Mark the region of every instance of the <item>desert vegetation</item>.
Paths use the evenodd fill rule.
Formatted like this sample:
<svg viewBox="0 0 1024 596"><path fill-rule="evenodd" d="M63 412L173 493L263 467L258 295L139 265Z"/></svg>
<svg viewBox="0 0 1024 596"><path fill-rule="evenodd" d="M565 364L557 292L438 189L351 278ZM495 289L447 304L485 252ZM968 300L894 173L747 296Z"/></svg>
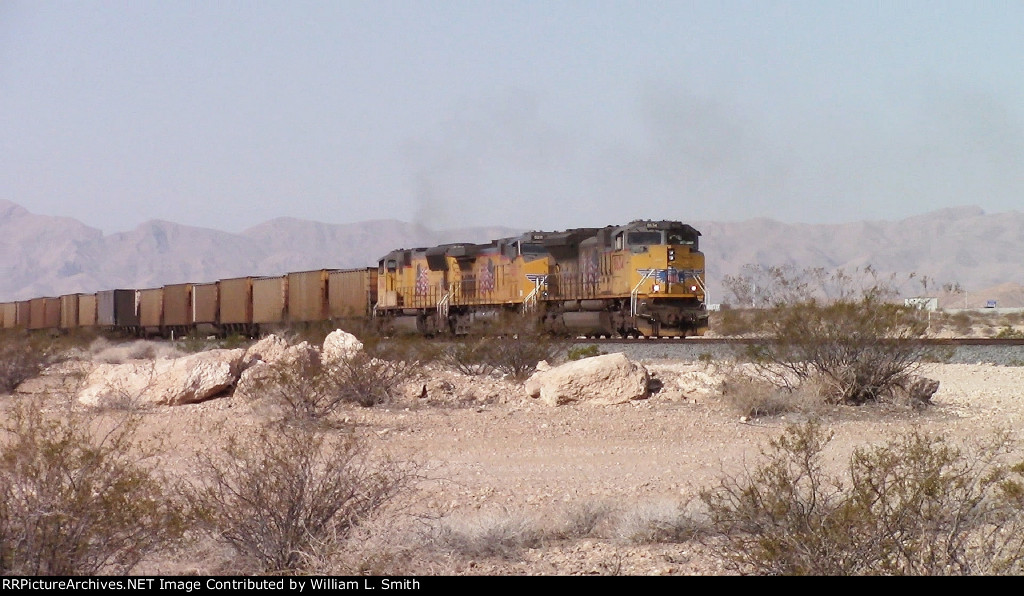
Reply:
<svg viewBox="0 0 1024 596"><path fill-rule="evenodd" d="M222 443L223 447L203 453L198 458L198 478L184 490L197 511L197 525L216 540L229 545L234 554L231 572L283 574L304 571L323 571L346 547L345 543L354 529L390 502L400 493L411 488L415 470L409 465L370 453L365 444L351 433L327 433L306 425L279 424L261 428L251 437L227 436Z"/></svg>
<svg viewBox="0 0 1024 596"><path fill-rule="evenodd" d="M523 397L521 380L544 358L554 363L599 356L598 346L577 347L525 330L446 343L364 336L361 350L330 359L294 338L274 362L266 349L245 392L182 407L88 408L55 391L0 396L0 574L69 575L146 573L259 574L701 573L854 575L1017 574L1024 572L1024 474L1017 435L987 426L957 427L960 417L915 407L898 399L912 375L929 375L928 356L915 340L923 333L919 313L886 306L882 280L856 283L857 290L800 303L780 301L743 324L773 340L728 362L704 357L677 373L707 379L708 392L682 392L675 376L656 378L660 390L643 401L617 406L541 406ZM102 340L75 347L74 358L105 364L179 356L193 350L148 342L113 343ZM23 376L67 376L59 364L71 355L54 344L37 351L47 357ZM795 297L810 287L790 278ZM468 394L472 408L435 407L463 402ZM20 334L6 343L40 341ZM33 352L23 343L13 353Z"/></svg>
<svg viewBox="0 0 1024 596"><path fill-rule="evenodd" d="M921 364L932 359L933 348L924 341L928 331L927 314L918 309L895 302L899 285L890 278L882 279L871 268L850 273L776 267L772 268L750 268L745 275L727 278L726 282L738 302L762 307L746 314L747 331L760 340L743 347L757 376L773 386L790 393L811 391L828 402L853 405L905 397L926 401L931 396L909 391L916 380L914 373Z"/></svg>
<svg viewBox="0 0 1024 596"><path fill-rule="evenodd" d="M161 549L171 548L182 538L188 519L181 501L174 495L173 480L160 473L155 461L160 447L137 440L136 432L141 420L132 416L113 419L72 412L61 412L59 417L45 416L39 403L26 401L6 410L0 445L0 575L80 575L130 572L145 557Z"/></svg>
<svg viewBox="0 0 1024 596"><path fill-rule="evenodd" d="M467 375L489 375L495 373L506 375L518 380L524 379L535 371L538 362L563 359L571 344L567 339L545 332L536 320L513 315L498 319L483 332L478 332L453 342L448 342L441 352L441 358L444 363Z"/></svg>
<svg viewBox="0 0 1024 596"><path fill-rule="evenodd" d="M822 456L831 437L818 423L792 427L768 442L756 467L728 477L700 494L709 516L709 526L724 538L720 548L734 570L746 573L820 575L890 574L901 575L1019 574L1024 568L1024 503L1023 464L1001 458L1007 447L1000 436L962 446L915 431L891 439L883 445L859 447L853 452L843 474L833 475L825 467Z"/></svg>
<svg viewBox="0 0 1024 596"><path fill-rule="evenodd" d="M18 385L24 381L37 376L60 355L53 342L42 337L19 330L4 330L0 335L0 391L8 393L14 390Z"/></svg>

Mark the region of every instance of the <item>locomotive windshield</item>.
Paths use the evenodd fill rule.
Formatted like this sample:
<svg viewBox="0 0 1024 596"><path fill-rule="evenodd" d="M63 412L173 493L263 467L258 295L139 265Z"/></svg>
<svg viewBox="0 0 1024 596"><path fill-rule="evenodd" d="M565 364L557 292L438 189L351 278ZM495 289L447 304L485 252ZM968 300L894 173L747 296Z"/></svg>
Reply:
<svg viewBox="0 0 1024 596"><path fill-rule="evenodd" d="M696 237L690 234L686 234L681 232L670 232L668 234L668 239L667 244L672 245L696 245L697 241Z"/></svg>
<svg viewBox="0 0 1024 596"><path fill-rule="evenodd" d="M682 231L643 231L641 232L629 232L627 236L627 243L632 246L657 245L667 244L668 245L681 245L690 246L695 248L697 244L697 239L695 235Z"/></svg>
<svg viewBox="0 0 1024 596"><path fill-rule="evenodd" d="M547 250L545 246L541 244L525 243L520 243L520 252L524 254L543 254L547 252Z"/></svg>
<svg viewBox="0 0 1024 596"><path fill-rule="evenodd" d="M629 232L627 239L628 244L633 246L642 245L658 245L663 243L662 233L657 231L648 231L644 232Z"/></svg>

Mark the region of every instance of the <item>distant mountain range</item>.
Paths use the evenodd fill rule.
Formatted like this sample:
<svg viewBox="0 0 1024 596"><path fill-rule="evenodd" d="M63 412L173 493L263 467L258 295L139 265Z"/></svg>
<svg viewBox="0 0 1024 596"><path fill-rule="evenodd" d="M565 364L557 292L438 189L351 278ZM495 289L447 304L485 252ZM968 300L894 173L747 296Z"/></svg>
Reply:
<svg viewBox="0 0 1024 596"><path fill-rule="evenodd" d="M380 257L394 248L428 246L449 242L483 242L520 232L503 226L437 231L395 220L380 220L349 224L330 224L286 218L273 219L237 234L161 221L149 221L128 232L107 235L72 218L35 215L15 203L0 200L0 301L118 288L143 288L190 281L200 282L249 275L269 275L324 268L350 268L374 265ZM842 224L791 224L765 219L731 222L687 221L702 232L711 302L722 301L722 277L739 273L745 264L792 265L799 267L851 268L870 264L882 273L918 273L941 283L956 282L968 292L962 297L968 306L982 306L987 299L999 299L1001 307L1024 301L1024 236L1024 214L1016 211L989 215L976 206L941 210L898 221L865 221Z"/></svg>

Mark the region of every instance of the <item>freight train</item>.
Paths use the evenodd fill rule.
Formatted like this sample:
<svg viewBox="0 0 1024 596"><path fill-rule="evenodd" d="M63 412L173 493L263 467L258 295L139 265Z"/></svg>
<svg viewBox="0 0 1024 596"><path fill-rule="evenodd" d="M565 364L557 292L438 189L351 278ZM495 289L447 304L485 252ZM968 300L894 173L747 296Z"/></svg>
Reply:
<svg viewBox="0 0 1024 596"><path fill-rule="evenodd" d="M463 335L509 316L529 318L553 333L594 336L684 337L703 334L707 328L703 254L699 249L700 231L678 221L637 220L626 225L547 232L535 231L482 244L459 243L390 251L375 267L297 272L278 276L233 278L203 283L184 283L144 289L119 289L0 303L0 327L59 332L92 329L132 335L178 337L190 334L255 335L281 326L324 323L365 322L385 333L414 333L426 335Z"/></svg>

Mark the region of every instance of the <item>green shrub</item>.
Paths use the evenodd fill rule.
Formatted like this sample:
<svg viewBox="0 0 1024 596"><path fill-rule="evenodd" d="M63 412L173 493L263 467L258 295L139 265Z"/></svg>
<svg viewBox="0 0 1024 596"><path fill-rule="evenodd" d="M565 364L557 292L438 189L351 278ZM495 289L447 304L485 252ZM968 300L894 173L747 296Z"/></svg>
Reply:
<svg viewBox="0 0 1024 596"><path fill-rule="evenodd" d="M572 361L576 361L582 359L607 354L596 345L591 344L586 346L575 346L569 349L567 355L567 360Z"/></svg>
<svg viewBox="0 0 1024 596"><path fill-rule="evenodd" d="M1002 465L1005 436L965 449L915 431L882 445L855 450L844 476L828 474L823 453L832 436L815 423L789 428L762 451L763 461L755 469L724 478L718 486L701 492L714 528L724 536L723 554L736 571L767 574L849 575L854 574L1017 574L1024 571L1024 489L1021 466Z"/></svg>
<svg viewBox="0 0 1024 596"><path fill-rule="evenodd" d="M994 336L998 339L1024 339L1024 331L1017 330L1012 327L1008 325L1000 329L998 333Z"/></svg>
<svg viewBox="0 0 1024 596"><path fill-rule="evenodd" d="M841 271L829 275L820 270L795 271L783 268L771 268L766 271L757 270L759 276L770 278L756 283L746 278L730 278L726 281L743 300L763 303L765 307L752 312L754 328L761 339L745 347L745 354L755 365L760 375L777 386L793 391L803 384L812 382L826 400L834 403L859 404L896 397L912 379L912 375L933 349L923 340L929 323L923 311L892 302L896 289L889 280L880 280L871 268L852 276ZM750 298L744 294L752 287L762 288L767 282L777 293Z"/></svg>

